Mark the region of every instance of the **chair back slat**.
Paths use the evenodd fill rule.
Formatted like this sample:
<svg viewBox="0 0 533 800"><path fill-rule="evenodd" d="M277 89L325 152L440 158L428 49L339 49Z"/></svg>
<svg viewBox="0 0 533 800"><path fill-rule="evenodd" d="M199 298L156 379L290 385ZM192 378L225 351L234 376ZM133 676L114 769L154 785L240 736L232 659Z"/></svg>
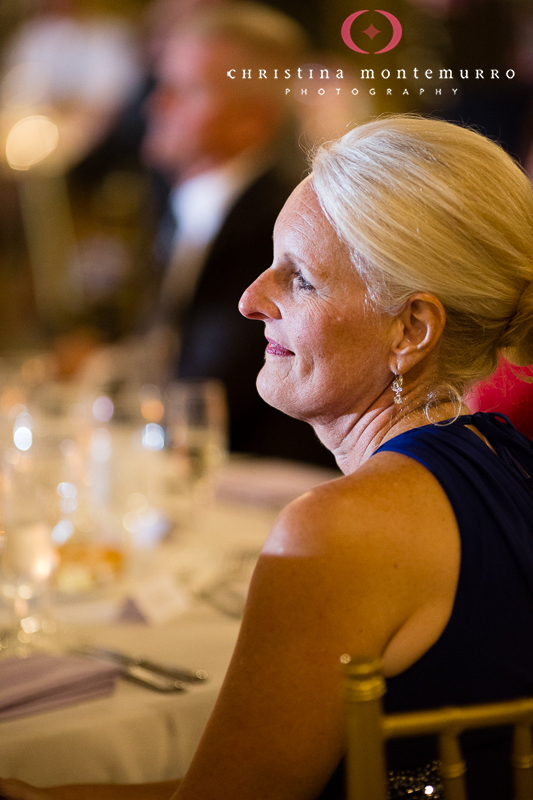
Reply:
<svg viewBox="0 0 533 800"><path fill-rule="evenodd" d="M523 723L515 724L514 733L512 763L513 767L515 794L516 800L531 800L533 797L533 742L531 730L532 719Z"/></svg>
<svg viewBox="0 0 533 800"><path fill-rule="evenodd" d="M440 770L446 800L467 800L465 778L466 767L460 750L459 737L463 730L506 725L514 725L513 764L515 800L533 800L533 698L510 701L383 715L381 698L386 689L379 659L352 661L349 656L342 656L345 672L345 690L348 727L348 745L347 768L349 800L384 800L387 796L387 771L384 744L390 738L430 735L438 736L440 756Z"/></svg>
<svg viewBox="0 0 533 800"><path fill-rule="evenodd" d="M447 730L439 734L439 740L440 770L442 778L446 800L467 800L466 788L464 779L464 775L466 771L466 765L463 759L458 739L459 731Z"/></svg>
<svg viewBox="0 0 533 800"><path fill-rule="evenodd" d="M382 697L385 691L385 682L381 672L381 661L349 661L346 665L346 686L348 737L349 743L346 768L349 797L353 800L387 800L386 778L386 770L381 723L382 713Z"/></svg>

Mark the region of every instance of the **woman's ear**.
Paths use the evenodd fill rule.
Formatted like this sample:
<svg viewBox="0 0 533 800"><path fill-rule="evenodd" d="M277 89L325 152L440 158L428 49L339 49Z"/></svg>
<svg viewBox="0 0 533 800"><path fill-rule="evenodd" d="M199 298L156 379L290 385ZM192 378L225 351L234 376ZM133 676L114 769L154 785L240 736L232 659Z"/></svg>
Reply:
<svg viewBox="0 0 533 800"><path fill-rule="evenodd" d="M391 371L404 374L418 364L432 352L439 341L446 322L446 316L443 304L432 294L418 293L411 296L397 316L395 323L396 334L392 344L391 353Z"/></svg>

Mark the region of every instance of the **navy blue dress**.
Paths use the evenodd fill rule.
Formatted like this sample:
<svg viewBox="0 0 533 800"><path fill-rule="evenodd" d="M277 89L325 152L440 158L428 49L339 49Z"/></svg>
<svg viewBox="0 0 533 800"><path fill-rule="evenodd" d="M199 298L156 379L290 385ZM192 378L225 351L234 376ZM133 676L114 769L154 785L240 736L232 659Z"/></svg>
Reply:
<svg viewBox="0 0 533 800"><path fill-rule="evenodd" d="M450 620L438 641L413 665L400 675L388 680L384 706L390 712L504 700L533 695L533 479L533 445L501 415L480 413L470 416L463 416L452 422L429 425L403 433L381 446L376 452L390 451L404 454L424 465L437 479L446 493L456 517L461 539L461 563L456 595ZM463 753L466 758L469 796L472 800L509 800L512 796L509 760L510 729L500 728L467 733L463 737ZM434 739L399 740L389 745L389 765L391 769L404 769L421 766L437 757ZM321 795L323 799L343 796L342 764ZM494 453L468 426L473 424L493 446Z"/></svg>

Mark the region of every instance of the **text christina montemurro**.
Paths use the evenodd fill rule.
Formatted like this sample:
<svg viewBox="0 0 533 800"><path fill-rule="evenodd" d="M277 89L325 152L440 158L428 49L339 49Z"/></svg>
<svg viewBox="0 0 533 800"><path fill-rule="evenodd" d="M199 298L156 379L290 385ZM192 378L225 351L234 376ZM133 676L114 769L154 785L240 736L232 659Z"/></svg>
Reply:
<svg viewBox="0 0 533 800"><path fill-rule="evenodd" d="M344 79L343 69L339 69L335 71L324 68L306 68L299 67L294 75L289 68L284 70L275 69L271 70L261 69L242 69L238 75L238 69L229 69L226 74L231 79L245 79L250 80L254 78L263 79L289 79L293 78L327 80L332 78L340 81ZM419 80L423 77L429 80L436 78L440 80L451 80L456 79L467 80L471 78L478 80L483 80L487 79L498 80L502 77L510 80L515 77L515 72L512 68L504 72L498 69L461 69L454 72L450 69L439 69L437 74L437 70L428 69L424 70L414 66L410 71L410 78ZM391 70L385 69L377 73L377 77L386 80L392 78L398 80L407 80L407 69L397 69L395 78L392 74ZM359 76L363 80L376 80L376 71L372 69L362 69ZM351 73L350 78L355 77Z"/></svg>

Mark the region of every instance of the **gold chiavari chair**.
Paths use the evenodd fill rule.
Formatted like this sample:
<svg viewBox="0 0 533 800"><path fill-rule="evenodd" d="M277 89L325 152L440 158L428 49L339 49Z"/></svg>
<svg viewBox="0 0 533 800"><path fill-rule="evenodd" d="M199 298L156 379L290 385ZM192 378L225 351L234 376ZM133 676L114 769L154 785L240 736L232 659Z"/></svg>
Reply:
<svg viewBox="0 0 533 800"><path fill-rule="evenodd" d="M464 730L502 725L514 725L514 738L512 760L514 776L514 800L533 800L533 744L531 732L533 721L533 698L495 703L391 714L383 714L381 697L386 691L380 660L364 661L351 660L349 656L342 656L340 661L344 664L348 738L347 772L349 800L387 800L387 772L384 748L385 741L391 738L430 735L438 736L441 775L445 800L467 800L464 777L466 766L462 756L458 737Z"/></svg>

